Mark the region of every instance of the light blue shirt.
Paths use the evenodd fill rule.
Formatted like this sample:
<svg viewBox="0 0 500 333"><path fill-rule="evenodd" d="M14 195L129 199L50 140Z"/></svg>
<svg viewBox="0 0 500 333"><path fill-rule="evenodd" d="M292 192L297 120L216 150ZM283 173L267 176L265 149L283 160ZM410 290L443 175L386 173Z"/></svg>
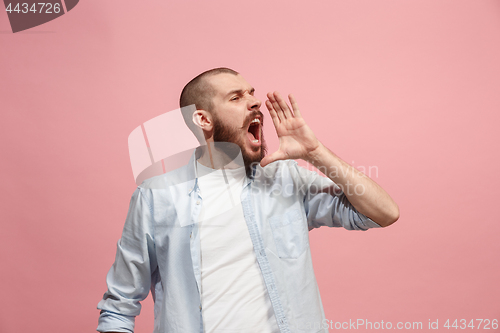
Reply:
<svg viewBox="0 0 500 333"><path fill-rule="evenodd" d="M199 152L197 151L186 166L144 181L133 193L122 236L118 243L115 261L107 276L108 290L97 306L101 311L97 330L101 332L133 332L135 319L141 308L140 302L145 299L151 289L154 302L154 332L177 333L203 332L203 321L201 307L200 238L197 220L203 203L199 188L195 165ZM351 230L364 230L381 226L354 209L345 196L331 180L299 166L292 160L273 162L262 169L259 165L253 169L253 178L246 178L241 198L244 216L257 259L280 331L285 332L328 332L319 291L313 269L309 243L308 231L321 226L342 227Z"/></svg>

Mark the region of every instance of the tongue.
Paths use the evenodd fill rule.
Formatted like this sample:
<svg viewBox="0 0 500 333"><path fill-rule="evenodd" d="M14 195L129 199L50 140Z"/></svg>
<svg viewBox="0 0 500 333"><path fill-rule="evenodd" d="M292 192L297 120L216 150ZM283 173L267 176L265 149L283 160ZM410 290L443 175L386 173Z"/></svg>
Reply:
<svg viewBox="0 0 500 333"><path fill-rule="evenodd" d="M250 141L252 141L256 139L254 135L250 132L247 132L247 136Z"/></svg>

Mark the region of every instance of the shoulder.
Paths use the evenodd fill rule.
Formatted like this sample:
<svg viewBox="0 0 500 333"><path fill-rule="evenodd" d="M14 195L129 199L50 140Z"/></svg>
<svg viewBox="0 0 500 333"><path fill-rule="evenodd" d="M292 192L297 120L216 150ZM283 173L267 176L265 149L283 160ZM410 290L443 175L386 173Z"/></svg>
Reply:
<svg viewBox="0 0 500 333"><path fill-rule="evenodd" d="M271 163L263 167L258 166L254 178L257 182L261 182L265 184L274 184L278 183L287 184L292 183L299 184L306 183L316 173L301 167L298 164L295 160L280 160Z"/></svg>
<svg viewBox="0 0 500 333"><path fill-rule="evenodd" d="M304 179L315 178L319 176L317 172L313 170L308 169L298 165L297 161L293 160L280 160L271 163L262 168L259 166L256 171L256 175L261 175L266 178L276 178L278 177L283 178Z"/></svg>
<svg viewBox="0 0 500 333"><path fill-rule="evenodd" d="M190 175L187 165L181 167L166 173L146 179L139 186L139 188L144 190L165 189L171 186L186 182L194 179L194 174Z"/></svg>
<svg viewBox="0 0 500 333"><path fill-rule="evenodd" d="M263 168L259 167L256 171L256 180L268 185L278 183L284 186L290 186L292 185L302 189L305 185L306 188L314 187L314 191L321 189L332 187L336 193L339 189L340 190L332 180L317 172L315 168L311 167L302 167L294 160L280 160L269 164Z"/></svg>

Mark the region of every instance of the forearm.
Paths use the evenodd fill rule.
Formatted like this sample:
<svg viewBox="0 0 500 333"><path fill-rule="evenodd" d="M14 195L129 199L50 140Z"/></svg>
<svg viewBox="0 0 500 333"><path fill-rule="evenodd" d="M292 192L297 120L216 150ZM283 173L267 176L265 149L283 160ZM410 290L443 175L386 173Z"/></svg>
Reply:
<svg viewBox="0 0 500 333"><path fill-rule="evenodd" d="M320 143L319 147L309 154L306 160L317 168L333 181L341 188L351 204L355 207L357 211L367 216L383 227L387 226L395 222L399 217L399 209L397 205L385 190L384 190L375 182L363 173L346 163L327 148Z"/></svg>

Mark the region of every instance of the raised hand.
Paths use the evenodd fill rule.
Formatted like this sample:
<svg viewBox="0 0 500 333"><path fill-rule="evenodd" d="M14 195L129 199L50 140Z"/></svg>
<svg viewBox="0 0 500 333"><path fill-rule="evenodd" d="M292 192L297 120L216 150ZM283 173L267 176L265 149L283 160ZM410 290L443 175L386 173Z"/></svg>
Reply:
<svg viewBox="0 0 500 333"><path fill-rule="evenodd" d="M293 159L301 159L308 160L312 153L322 145L302 117L295 99L290 93L289 97L288 95L292 109L290 109L288 105L278 92L267 94L268 99L266 102L266 106L269 112L277 133L279 140L279 149L275 152L264 157L260 164L264 166L270 163L278 160Z"/></svg>

